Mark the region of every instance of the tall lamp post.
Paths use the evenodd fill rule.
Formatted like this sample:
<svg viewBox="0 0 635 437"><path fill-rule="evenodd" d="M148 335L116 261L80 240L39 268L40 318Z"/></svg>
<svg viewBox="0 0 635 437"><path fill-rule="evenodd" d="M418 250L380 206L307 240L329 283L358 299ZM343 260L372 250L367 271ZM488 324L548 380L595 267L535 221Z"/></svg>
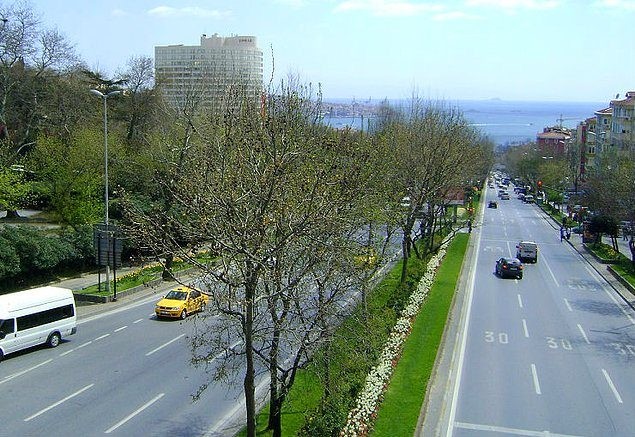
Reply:
<svg viewBox="0 0 635 437"><path fill-rule="evenodd" d="M105 94L95 89L91 89L90 92L95 95L103 99L104 128L104 166L105 172L104 176L105 186L104 196L105 204L105 229L107 237L109 238L109 232L108 228L109 222L109 214L108 173L108 146L107 123L107 98L120 94L122 92L117 90L106 93ZM106 263L106 293L110 295L110 267L109 263L110 257L110 250L108 251ZM110 248L110 242L107 246Z"/></svg>

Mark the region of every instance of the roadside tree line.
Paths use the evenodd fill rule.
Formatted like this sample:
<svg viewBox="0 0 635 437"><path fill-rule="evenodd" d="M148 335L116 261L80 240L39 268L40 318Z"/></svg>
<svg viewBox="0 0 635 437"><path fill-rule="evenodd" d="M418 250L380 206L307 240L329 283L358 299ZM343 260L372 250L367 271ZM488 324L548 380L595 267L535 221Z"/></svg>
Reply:
<svg viewBox="0 0 635 437"><path fill-rule="evenodd" d="M128 249L147 252L163 260L166 278L171 278L171 262L177 256L201 268L200 288L211 295L212 316L197 320L197 334L192 337L192 361L210 370L210 382L239 377L245 392L248 436L256 433L256 385L261 372L268 374L270 411L268 426L274 435L281 435L281 409L298 372L320 349L328 346L335 327L365 295L374 274L397 250L403 260L402 282L409 256L421 256L414 241L425 238L427 251L434 251L434 237L440 227L449 225L444 214L448 196L482 183L492 163L492 145L470 126L457 107L413 96L407 106L397 108L385 102L371 132L332 129L321 122L322 100L320 91L293 78L264 86L261 99L254 100L238 82L228 87L224 100L213 107L203 105L193 90L190 108L173 108L161 99L161 83L154 83L150 58L134 57L113 79L84 67L62 36L42 30L28 6L0 6L0 15L8 20L0 30L0 122L5 126L0 145L0 186L13 187L0 193L0 206L11 212L33 204L45 209L66 229L84 232L103 217L103 140L101 102L88 92L92 87L105 92L117 89L125 92L109 100L109 174L111 218L126 231ZM211 250L217 260L213 265L201 264L191 255L201 248ZM42 64L34 54L58 54ZM223 360L212 360L222 352ZM28 45L36 40L45 45Z"/></svg>
<svg viewBox="0 0 635 437"><path fill-rule="evenodd" d="M535 142L521 146L508 148L502 158L510 173L518 176L535 189L540 180L549 202L560 204L568 204L569 209L578 204L585 207L594 214L586 217L592 225L591 231L601 239L602 234L609 235L613 249L617 251L617 240L619 232L625 232L629 240L632 261L635 265L635 163L630 156L621 153L598 155L592 165L587 165L584 174L580 174L580 158L578 153L570 152L562 156L542 156ZM564 202L563 195L570 193L568 201ZM626 222L630 225L623 227L622 222Z"/></svg>

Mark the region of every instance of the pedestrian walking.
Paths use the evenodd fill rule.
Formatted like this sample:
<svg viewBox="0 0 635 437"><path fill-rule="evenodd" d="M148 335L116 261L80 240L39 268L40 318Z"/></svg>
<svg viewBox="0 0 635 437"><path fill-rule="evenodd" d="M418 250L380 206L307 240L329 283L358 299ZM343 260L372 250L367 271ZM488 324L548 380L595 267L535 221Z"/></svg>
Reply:
<svg viewBox="0 0 635 437"><path fill-rule="evenodd" d="M564 227L561 226L560 231L560 241L562 242L564 240L565 236L565 231Z"/></svg>
<svg viewBox="0 0 635 437"><path fill-rule="evenodd" d="M468 227L468 233L471 233L472 231L472 221L470 220L469 219L467 223Z"/></svg>

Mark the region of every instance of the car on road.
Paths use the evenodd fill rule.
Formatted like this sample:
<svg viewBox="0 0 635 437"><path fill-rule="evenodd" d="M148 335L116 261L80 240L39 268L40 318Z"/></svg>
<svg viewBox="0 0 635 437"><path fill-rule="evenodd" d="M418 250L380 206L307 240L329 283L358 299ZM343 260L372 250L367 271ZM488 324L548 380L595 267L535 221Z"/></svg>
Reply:
<svg viewBox="0 0 635 437"><path fill-rule="evenodd" d="M498 203L495 201L490 201L488 204L488 208L492 208L496 209L498 207Z"/></svg>
<svg viewBox="0 0 635 437"><path fill-rule="evenodd" d="M510 277L514 277L518 279L522 279L523 275L523 266L521 262L518 258L503 257L496 261L495 273L501 278Z"/></svg>
<svg viewBox="0 0 635 437"><path fill-rule="evenodd" d="M517 251L516 256L520 261L525 262L530 262L537 263L538 248L536 243L532 241L520 241L516 247Z"/></svg>
<svg viewBox="0 0 635 437"><path fill-rule="evenodd" d="M523 201L525 203L534 203L535 200L533 195L529 194L528 194L524 196Z"/></svg>
<svg viewBox="0 0 635 437"><path fill-rule="evenodd" d="M185 286L181 286L169 291L155 306L155 313L158 319L163 317L184 319L190 314L197 312L204 311L208 302L208 296L195 289Z"/></svg>
<svg viewBox="0 0 635 437"><path fill-rule="evenodd" d="M509 193L505 192L504 192L500 194L500 199L503 200L509 200L510 198L510 197Z"/></svg>

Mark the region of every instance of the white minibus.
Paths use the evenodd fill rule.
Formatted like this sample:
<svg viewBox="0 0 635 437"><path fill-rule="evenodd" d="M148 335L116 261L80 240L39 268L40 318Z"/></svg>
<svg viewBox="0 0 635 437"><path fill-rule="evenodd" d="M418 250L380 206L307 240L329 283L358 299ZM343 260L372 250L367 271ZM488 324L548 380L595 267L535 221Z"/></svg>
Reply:
<svg viewBox="0 0 635 437"><path fill-rule="evenodd" d="M63 337L76 333L76 307L72 290L58 287L47 286L23 291L0 295L0 360L7 354L41 344L46 344L50 347L56 347Z"/></svg>

